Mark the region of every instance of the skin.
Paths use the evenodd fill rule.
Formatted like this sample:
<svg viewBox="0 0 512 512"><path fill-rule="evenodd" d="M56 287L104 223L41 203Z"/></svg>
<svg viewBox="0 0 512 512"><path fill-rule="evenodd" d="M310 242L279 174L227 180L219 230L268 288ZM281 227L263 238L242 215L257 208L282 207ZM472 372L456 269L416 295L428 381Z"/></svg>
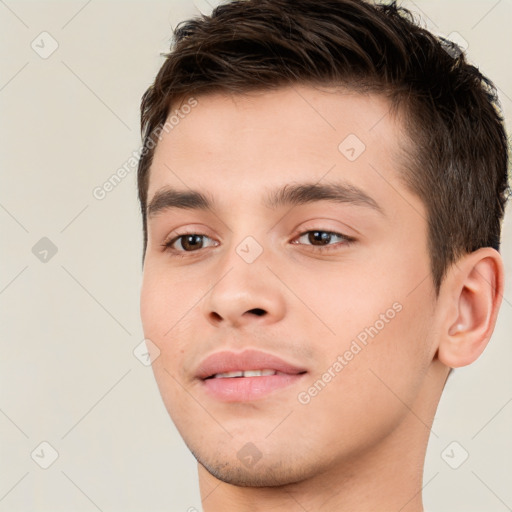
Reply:
<svg viewBox="0 0 512 512"><path fill-rule="evenodd" d="M422 472L431 423L450 368L466 365L478 358L492 334L503 290L503 266L499 253L487 247L462 257L449 269L437 298L430 271L425 204L401 182L402 147L408 143L384 98L304 85L245 95L210 94L197 97L198 106L158 142L150 174L148 202L165 186L203 191L216 200L216 211L168 208L148 218L148 238L141 295L141 314L145 336L161 350L152 366L165 406L188 447L196 457L204 511L393 511L422 512ZM263 350L308 369L303 381L255 401L223 403L205 394L193 373L203 358L219 350L240 351L248 347ZM269 209L262 202L268 190L299 182L327 183L340 181L360 188L378 204L382 212L359 203L336 203L328 201ZM402 309L305 405L297 396L314 384L350 346L351 342L396 304ZM204 234L203 247L187 251L178 240L173 254L161 244L183 233ZM329 251L322 252L305 233L315 230L339 233L356 239L348 245L342 237L331 238ZM355 161L349 161L337 147L350 134L355 134L367 147ZM254 238L264 251L252 264L243 260L235 250L248 235ZM242 463L237 454L249 442L262 457L250 467Z"/></svg>

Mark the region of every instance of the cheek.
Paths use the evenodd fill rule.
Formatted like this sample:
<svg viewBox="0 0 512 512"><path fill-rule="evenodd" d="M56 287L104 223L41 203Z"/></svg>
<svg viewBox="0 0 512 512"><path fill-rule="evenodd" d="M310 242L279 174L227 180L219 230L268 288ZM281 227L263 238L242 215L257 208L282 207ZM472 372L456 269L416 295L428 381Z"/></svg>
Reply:
<svg viewBox="0 0 512 512"><path fill-rule="evenodd" d="M358 338L363 344L381 336L398 319L403 308L403 297L398 286L389 283L389 273L384 272L377 266L374 270L368 265L360 265L355 262L324 272L317 269L314 280L304 278L294 279L294 293L308 306L306 311L303 304L297 303L297 310L304 314L308 321L305 327L310 336L311 342L315 344L318 355L334 357L348 349L352 341Z"/></svg>
<svg viewBox="0 0 512 512"><path fill-rule="evenodd" d="M145 337L150 339L159 346L160 340L171 326L168 312L173 310L172 296L160 280L153 278L155 277L146 273L144 275L140 298L140 313Z"/></svg>
<svg viewBox="0 0 512 512"><path fill-rule="evenodd" d="M413 401L426 369L432 358L432 345L429 330L433 312L432 285L428 275L428 261L410 258L399 261L395 258L383 258L372 265L366 265L356 271L355 266L337 272L328 278L317 281L326 284L321 288L313 289L305 283L297 291L312 300L308 305L320 320L311 322L309 329L311 341L316 343L319 362L315 369L314 381L330 370L336 377L325 376L325 380L333 380L325 389L319 384L326 401L338 402L340 395L356 409L361 406L361 414L366 400L391 407L395 405L401 407L400 401L393 395L393 391L406 402ZM318 335L313 335L313 325L317 327Z"/></svg>
<svg viewBox="0 0 512 512"><path fill-rule="evenodd" d="M186 333L190 328L190 322L192 318L191 304L195 304L196 300L192 295L191 287L177 286L178 279L165 268L160 268L148 261L145 266L140 298L140 311L144 335L145 339L150 339L158 348L160 352L158 357L153 361L152 366L153 373L165 406L171 417L175 419L177 411L187 410L188 404L183 398L182 377L179 372L186 347Z"/></svg>
<svg viewBox="0 0 512 512"><path fill-rule="evenodd" d="M175 403L182 391L179 383L186 385L191 361L197 360L197 352L201 347L190 342L198 336L198 325L204 325L204 319L200 318L200 304L209 288L196 276L190 276L177 268L171 269L164 263L148 260L145 266L140 297L140 311L144 336L155 344L160 352L159 357L152 364L154 373L162 395L168 397L166 404Z"/></svg>
<svg viewBox="0 0 512 512"><path fill-rule="evenodd" d="M339 444L341 438L347 450L372 443L390 433L407 415L414 405L422 384L428 364L424 326L419 323L415 306L405 303L402 309L386 324L369 321L364 329L359 329L358 334L364 333L365 345L356 336L338 337L337 345L329 347L330 354L325 363L313 377L303 391L309 396L301 395L304 404L309 397L309 403L299 410L304 417L304 421L309 421L313 418L322 418L322 438Z"/></svg>
<svg viewBox="0 0 512 512"><path fill-rule="evenodd" d="M145 265L140 297L140 312L145 336L151 339L157 344L166 342L168 339L175 338L177 333L182 331L189 320L193 307L203 294L194 281L190 280L185 281L183 276L176 269L172 271L163 264L157 264L149 261Z"/></svg>

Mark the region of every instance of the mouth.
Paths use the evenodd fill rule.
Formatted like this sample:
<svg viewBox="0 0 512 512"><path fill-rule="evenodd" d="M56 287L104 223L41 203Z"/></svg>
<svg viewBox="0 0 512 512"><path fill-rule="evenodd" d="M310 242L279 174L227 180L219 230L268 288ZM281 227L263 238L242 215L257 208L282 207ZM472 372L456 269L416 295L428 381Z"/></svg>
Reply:
<svg viewBox="0 0 512 512"><path fill-rule="evenodd" d="M223 402L245 402L260 399L295 384L303 378L308 370L270 354L254 350L247 350L240 353L226 351L218 352L208 357L200 364L195 377L200 380L202 388L210 397Z"/></svg>
<svg viewBox="0 0 512 512"><path fill-rule="evenodd" d="M275 370L269 369L265 369L261 370L252 370L234 371L222 373L218 373L205 378L205 380L211 379L228 378L237 378L258 377L262 377L274 375L289 375L289 374ZM304 372L300 372L299 374L306 373Z"/></svg>

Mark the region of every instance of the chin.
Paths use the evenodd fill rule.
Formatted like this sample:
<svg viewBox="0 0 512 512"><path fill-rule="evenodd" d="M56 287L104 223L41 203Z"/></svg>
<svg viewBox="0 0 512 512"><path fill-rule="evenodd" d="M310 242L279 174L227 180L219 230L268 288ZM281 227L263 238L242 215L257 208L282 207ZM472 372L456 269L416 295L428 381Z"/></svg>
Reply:
<svg viewBox="0 0 512 512"><path fill-rule="evenodd" d="M248 467L236 457L230 461L227 461L228 457L221 459L219 455L208 457L191 450L192 453L198 462L202 466L213 476L220 481L233 485L241 487L278 487L298 483L307 479L315 474L320 470L316 466L303 460L302 461L290 460L286 463L279 459L269 461L268 456L264 456L257 462L252 467Z"/></svg>

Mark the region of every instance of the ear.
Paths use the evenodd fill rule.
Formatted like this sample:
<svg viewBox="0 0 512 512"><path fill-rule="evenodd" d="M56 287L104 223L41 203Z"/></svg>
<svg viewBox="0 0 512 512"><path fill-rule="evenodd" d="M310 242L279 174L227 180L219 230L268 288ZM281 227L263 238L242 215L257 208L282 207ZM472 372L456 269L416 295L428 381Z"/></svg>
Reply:
<svg viewBox="0 0 512 512"><path fill-rule="evenodd" d="M477 359L485 348L493 332L504 292L504 270L501 255L495 250L489 247L485 247L461 257L449 270L444 280L440 291L441 299L438 304L443 310L439 343L437 357L446 366L454 368L468 365Z"/></svg>

